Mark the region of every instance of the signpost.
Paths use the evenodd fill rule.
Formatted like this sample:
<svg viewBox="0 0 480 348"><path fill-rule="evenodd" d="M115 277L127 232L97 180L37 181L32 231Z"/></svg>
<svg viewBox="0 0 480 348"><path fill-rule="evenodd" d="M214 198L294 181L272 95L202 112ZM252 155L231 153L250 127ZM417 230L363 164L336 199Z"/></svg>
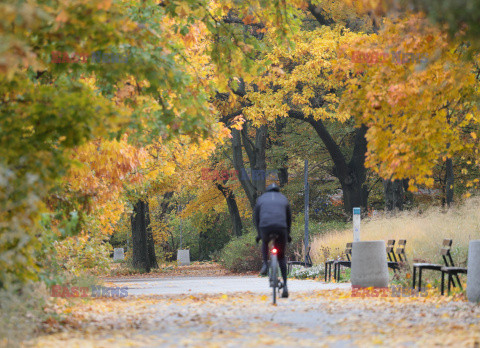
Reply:
<svg viewBox="0 0 480 348"><path fill-rule="evenodd" d="M359 207L355 207L354 209L353 207L353 241L356 242L360 241L360 224L361 220L360 213L360 209Z"/></svg>
<svg viewBox="0 0 480 348"><path fill-rule="evenodd" d="M182 249L182 239L183 231L182 220L180 217L180 245L179 249ZM180 205L177 206L177 211L180 216L181 209L182 210Z"/></svg>
<svg viewBox="0 0 480 348"><path fill-rule="evenodd" d="M186 265L190 265L190 256L189 249L183 249L183 225L182 220L179 216L180 220L180 245L178 250L177 251L177 263L179 266ZM177 211L179 214L182 210L182 209L181 205L178 205Z"/></svg>
<svg viewBox="0 0 480 348"><path fill-rule="evenodd" d="M305 264L307 264L307 253L309 241L309 194L308 173L308 160L305 160L304 179L305 201L305 235L304 239L305 251Z"/></svg>

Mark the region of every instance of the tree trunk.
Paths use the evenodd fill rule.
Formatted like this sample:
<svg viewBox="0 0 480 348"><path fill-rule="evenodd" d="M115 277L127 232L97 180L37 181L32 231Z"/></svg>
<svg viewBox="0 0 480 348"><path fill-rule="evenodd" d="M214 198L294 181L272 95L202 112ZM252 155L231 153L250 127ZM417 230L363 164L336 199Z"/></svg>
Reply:
<svg viewBox="0 0 480 348"><path fill-rule="evenodd" d="M334 173L339 180L342 188L344 200L344 209L347 215L351 216L353 207L361 207L366 208L368 199L368 189L365 183L366 179L365 159L365 155L367 148L367 142L365 138L367 127L364 125L356 129L356 133L352 158L348 164L340 148L323 124L322 120L315 120L312 116L306 117L301 111L291 110L288 113L290 117L295 118L310 123L313 127L324 144L335 166Z"/></svg>
<svg viewBox="0 0 480 348"><path fill-rule="evenodd" d="M233 232L235 236L241 236L242 232L242 223L237 204L235 196L232 190L218 183L217 182L217 187L226 199L227 205L229 212L232 224Z"/></svg>
<svg viewBox="0 0 480 348"><path fill-rule="evenodd" d="M448 208L449 207L453 201L454 178L453 165L453 163L452 158L448 157L446 161L445 185L444 192L444 202L446 202ZM447 112L447 121L450 126L450 112ZM448 143L446 148L450 148L450 143Z"/></svg>
<svg viewBox="0 0 480 348"><path fill-rule="evenodd" d="M384 188L385 206L386 211L393 211L397 209L401 211L403 210L404 198L404 186L403 180L393 180L395 181L388 180L384 180L383 183Z"/></svg>
<svg viewBox="0 0 480 348"><path fill-rule="evenodd" d="M337 172L344 192L344 207L347 214L352 214L353 207L361 207L365 209L367 208L368 196L368 189L366 183L365 155L367 150L367 142L365 138L367 127L363 125L361 127L356 129L353 153L350 161L347 166L349 172Z"/></svg>
<svg viewBox="0 0 480 348"><path fill-rule="evenodd" d="M267 126L265 125L256 128L255 142L248 138L247 124L244 124L243 130L232 129L232 139L233 164L238 174L238 178L251 206L253 212L256 203L257 197L261 195L265 190L266 176L265 178L266 168L266 159L265 152L267 132ZM243 154L244 147L250 163L251 173L251 178L249 177L244 165Z"/></svg>
<svg viewBox="0 0 480 348"><path fill-rule="evenodd" d="M143 200L138 200L134 206L134 211L131 217L132 237L133 261L133 266L139 269L143 269L147 272L150 272L151 268L158 268L158 266L155 255L153 235L151 230L148 203Z"/></svg>
<svg viewBox="0 0 480 348"><path fill-rule="evenodd" d="M279 168L277 173L279 182L279 186L282 187L288 184L288 158L288 154L285 152L280 155L280 159L281 167ZM277 120L276 125L276 136L274 141L275 145L284 148L284 143L283 139L281 135L285 128L286 124L286 119L280 119L282 120Z"/></svg>
<svg viewBox="0 0 480 348"><path fill-rule="evenodd" d="M354 207L361 207L366 210L368 198L368 189L363 183L353 182L350 184L342 184L342 188L344 201L344 209L348 216L352 215Z"/></svg>
<svg viewBox="0 0 480 348"><path fill-rule="evenodd" d="M445 183L444 192L445 197L445 201L448 207L450 207L451 203L453 203L454 186L454 177L453 166L453 162L451 158L447 158L446 163Z"/></svg>
<svg viewBox="0 0 480 348"><path fill-rule="evenodd" d="M169 191L164 193L162 198L158 198L160 209L158 209L157 217L156 217L159 222L165 220L167 213L172 210L171 203L171 199L174 193L173 191ZM161 248L166 252L166 261L174 261L176 255L174 256L177 247L174 242L173 233L172 235L170 231L171 241L168 240L168 236L161 244Z"/></svg>
<svg viewBox="0 0 480 348"><path fill-rule="evenodd" d="M288 168L286 167L281 167L283 168L279 168L278 172L279 186L282 187L288 184Z"/></svg>

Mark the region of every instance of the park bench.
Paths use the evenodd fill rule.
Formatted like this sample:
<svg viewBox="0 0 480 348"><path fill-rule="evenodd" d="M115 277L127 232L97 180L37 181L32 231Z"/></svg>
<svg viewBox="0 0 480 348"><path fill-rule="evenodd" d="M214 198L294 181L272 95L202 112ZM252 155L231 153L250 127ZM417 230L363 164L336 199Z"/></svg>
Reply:
<svg viewBox="0 0 480 348"><path fill-rule="evenodd" d="M457 280L459 287L463 290L458 274L467 274L467 268L457 267L451 266L453 267L442 267L441 272L442 272L441 287L441 294L444 295L444 277L446 273L448 276L448 287L447 294L451 293L450 292L452 282L455 288L455 284L453 278L455 276Z"/></svg>
<svg viewBox="0 0 480 348"><path fill-rule="evenodd" d="M290 273L293 265L300 265L306 267L312 267L313 264L311 259L310 254L311 247L309 246L308 246L306 254L306 260L302 261L295 260L289 261L287 262L288 272L289 273Z"/></svg>
<svg viewBox="0 0 480 348"><path fill-rule="evenodd" d="M446 264L448 264L447 257L449 262L450 262L450 266L446 266L441 268L442 275L441 284L441 294L444 295L444 278L446 273L448 276L448 287L447 294L451 293L450 292L451 284L455 285L453 277L455 277L460 288L463 290L458 274L467 274L467 268L461 267L457 267L455 266L449 250L447 254L442 248L442 256Z"/></svg>
<svg viewBox="0 0 480 348"><path fill-rule="evenodd" d="M394 252L395 240L388 240L386 249L388 260L392 262L393 261L397 261L396 257L394 254Z"/></svg>
<svg viewBox="0 0 480 348"><path fill-rule="evenodd" d="M333 267L338 260L332 259L331 260L327 260L325 263L325 282L330 281L331 281L332 269L332 265ZM349 255L347 252L350 247L351 250L351 244L353 243L347 243L346 246L345 253L347 256L348 262L349 260L350 262ZM335 265L334 274L334 279L336 279L336 267Z"/></svg>
<svg viewBox="0 0 480 348"><path fill-rule="evenodd" d="M352 243L347 243L346 245L345 254L347 258L347 260L338 260L334 261L333 265L334 271L334 278L336 282L339 282L340 280L341 267L343 266L346 267L351 268L351 263L352 247Z"/></svg>
<svg viewBox="0 0 480 348"><path fill-rule="evenodd" d="M412 288L415 289L416 285L416 272L418 268L419 277L418 286L421 291L422 269L431 270L442 272L441 294L444 295L444 275L447 274L448 276L448 291L450 291L450 285L453 283L454 288L456 286L453 277L455 277L460 288L462 288L458 274L461 273L467 273L466 268L456 267L454 264L451 254L452 239L444 239L442 245L443 246L440 251L442 257L445 265L429 263L413 263L413 279Z"/></svg>
<svg viewBox="0 0 480 348"><path fill-rule="evenodd" d="M335 266L334 271L334 279L336 279L336 267L335 263L339 261L339 260L332 259L330 260L325 261L325 282L330 281L331 281L332 266ZM347 261L343 261L346 262L350 262L350 258L352 243L347 243L346 246L345 253L347 256ZM347 251L350 250L350 252Z"/></svg>
<svg viewBox="0 0 480 348"><path fill-rule="evenodd" d="M335 260L331 259L333 260L329 260L325 261L325 282L329 281L331 280L331 276L332 266L335 261ZM327 279L328 277L328 281Z"/></svg>
<svg viewBox="0 0 480 348"><path fill-rule="evenodd" d="M394 251L395 240L387 240L387 246L386 250L388 259L387 264L388 267L393 269L395 272L400 269L400 264L407 261L406 253L405 252L406 240L400 239L398 244L398 248Z"/></svg>

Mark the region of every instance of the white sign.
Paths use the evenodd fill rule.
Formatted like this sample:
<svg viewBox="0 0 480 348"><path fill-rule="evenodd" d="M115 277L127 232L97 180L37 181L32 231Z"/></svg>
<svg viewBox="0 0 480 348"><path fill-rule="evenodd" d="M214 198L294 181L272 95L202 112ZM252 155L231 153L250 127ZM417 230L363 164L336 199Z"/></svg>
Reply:
<svg viewBox="0 0 480 348"><path fill-rule="evenodd" d="M125 258L124 252L124 248L114 248L114 255L113 257L114 261L117 260L124 260Z"/></svg>
<svg viewBox="0 0 480 348"><path fill-rule="evenodd" d="M189 250L187 249L183 250L178 250L177 253L177 263L179 266L186 265L190 265L190 257Z"/></svg>
<svg viewBox="0 0 480 348"><path fill-rule="evenodd" d="M361 220L360 213L360 208L358 207L354 208L353 209L353 241L356 242L360 241L360 224Z"/></svg>

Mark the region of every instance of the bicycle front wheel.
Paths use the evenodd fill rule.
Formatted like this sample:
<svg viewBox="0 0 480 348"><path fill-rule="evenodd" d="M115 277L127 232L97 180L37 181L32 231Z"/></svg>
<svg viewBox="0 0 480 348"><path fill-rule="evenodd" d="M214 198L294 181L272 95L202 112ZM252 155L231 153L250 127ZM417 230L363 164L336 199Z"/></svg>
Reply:
<svg viewBox="0 0 480 348"><path fill-rule="evenodd" d="M271 256L271 261L270 274L271 284L273 292L273 304L276 304L277 289L279 284L278 283L278 265L277 254L276 256L275 254Z"/></svg>

